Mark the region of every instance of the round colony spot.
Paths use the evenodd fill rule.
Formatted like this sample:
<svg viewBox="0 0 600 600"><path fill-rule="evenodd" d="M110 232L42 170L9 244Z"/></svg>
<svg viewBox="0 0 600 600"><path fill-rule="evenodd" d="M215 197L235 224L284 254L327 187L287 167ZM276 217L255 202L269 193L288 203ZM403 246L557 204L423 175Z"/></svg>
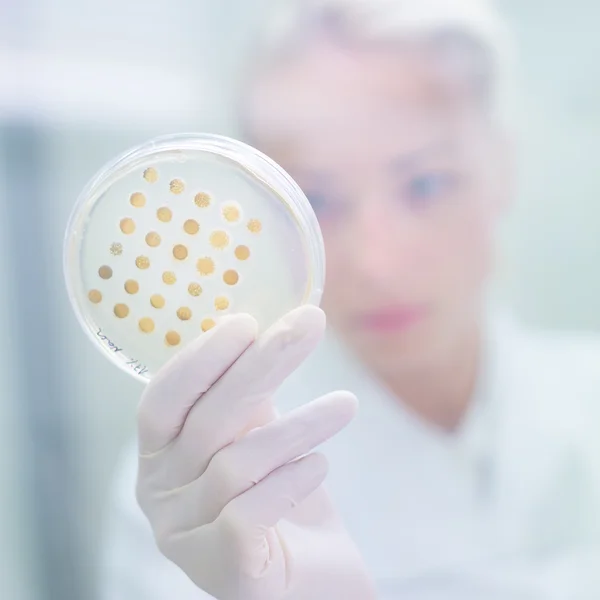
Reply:
<svg viewBox="0 0 600 600"><path fill-rule="evenodd" d="M250 250L247 246L243 245L238 245L235 249L234 253L237 259L241 261L243 261L247 260L250 256Z"/></svg>
<svg viewBox="0 0 600 600"><path fill-rule="evenodd" d="M196 265L197 270L200 275L205 276L213 274L215 269L215 265L213 259L209 257L204 257L197 260Z"/></svg>
<svg viewBox="0 0 600 600"><path fill-rule="evenodd" d="M239 280L239 274L234 270L228 270L224 272L223 277L223 281L228 285L236 285Z"/></svg>
<svg viewBox="0 0 600 600"><path fill-rule="evenodd" d="M199 226L198 222L193 219L189 219L187 220L186 220L183 226L184 231L189 234L193 235L197 234L199 230Z"/></svg>
<svg viewBox="0 0 600 600"><path fill-rule="evenodd" d="M209 239L212 246L219 250L223 249L227 247L229 243L229 235L224 231L219 231L212 232Z"/></svg>
<svg viewBox="0 0 600 600"><path fill-rule="evenodd" d="M135 230L135 222L130 218L123 218L120 222L120 228L123 233L127 235L128 235L132 234Z"/></svg>
<svg viewBox="0 0 600 600"><path fill-rule="evenodd" d="M150 333L155 330L155 326L154 322L151 318L145 317L141 319L140 320L138 324L141 331L145 333Z"/></svg>
<svg viewBox="0 0 600 600"><path fill-rule="evenodd" d="M176 194L180 194L184 191L185 187L185 185L183 181L179 179L175 179L170 182L170 189L171 193Z"/></svg>
<svg viewBox="0 0 600 600"><path fill-rule="evenodd" d="M111 278L113 274L113 269L109 266L105 265L100 267L98 272L100 277L105 280L107 280Z"/></svg>
<svg viewBox="0 0 600 600"><path fill-rule="evenodd" d="M181 244L178 244L174 246L173 251L173 256L178 260L182 260L186 259L188 255L188 252L187 247Z"/></svg>
<svg viewBox="0 0 600 600"><path fill-rule="evenodd" d="M137 267L140 269L144 270L149 268L150 266L150 262L148 257L144 256L138 256L135 262Z"/></svg>
<svg viewBox="0 0 600 600"><path fill-rule="evenodd" d="M167 207L162 207L157 210L157 218L162 222L170 222L172 218L172 211Z"/></svg>
<svg viewBox="0 0 600 600"><path fill-rule="evenodd" d="M176 283L177 279L175 273L171 271L167 271L163 273L162 278L163 282L168 285L172 285Z"/></svg>
<svg viewBox="0 0 600 600"><path fill-rule="evenodd" d="M235 222L239 221L241 215L240 210L237 206L233 205L225 205L222 209L222 214L225 220L229 222Z"/></svg>
<svg viewBox="0 0 600 600"><path fill-rule="evenodd" d="M161 239L160 235L156 232L152 231L153 232L149 232L145 237L145 240L148 246L153 247L157 247L161 244Z"/></svg>
<svg viewBox="0 0 600 600"><path fill-rule="evenodd" d="M175 331L169 331L165 336L165 341L167 345L172 346L176 346L180 343L181 339L181 336Z"/></svg>
<svg viewBox="0 0 600 600"><path fill-rule="evenodd" d="M155 308L160 309L164 307L165 305L165 301L164 297L159 294L155 294L151 296L150 301L151 305Z"/></svg>
<svg viewBox="0 0 600 600"><path fill-rule="evenodd" d="M257 219L251 219L247 224L247 226L248 230L252 233L259 234L262 230L262 223Z"/></svg>
<svg viewBox="0 0 600 600"><path fill-rule="evenodd" d="M146 198L144 194L140 192L136 192L130 195L130 203L133 207L140 208L145 206L146 202Z"/></svg>
<svg viewBox="0 0 600 600"><path fill-rule="evenodd" d="M214 301L214 305L216 310L221 311L226 310L229 306L229 301L227 297L223 296L217 296Z"/></svg>
<svg viewBox="0 0 600 600"><path fill-rule="evenodd" d="M137 281L130 279L125 282L124 287L125 291L129 294L136 294L139 290L139 285Z"/></svg>
<svg viewBox="0 0 600 600"><path fill-rule="evenodd" d="M121 243L115 242L116 243L112 243L109 249L109 252L114 256L118 256L122 255L123 251L123 247Z"/></svg>
<svg viewBox="0 0 600 600"><path fill-rule="evenodd" d="M185 321L191 319L192 313L191 309L187 307L180 307L177 311L177 315L180 320Z"/></svg>
<svg viewBox="0 0 600 600"><path fill-rule="evenodd" d="M88 294L88 298L92 303L96 304L100 303L102 299L102 295L100 291L95 289L90 291Z"/></svg>
<svg viewBox="0 0 600 600"><path fill-rule="evenodd" d="M190 283L188 287L188 292L191 296L196 297L200 296L202 292L202 288L199 284L194 282L195 283Z"/></svg>
<svg viewBox="0 0 600 600"><path fill-rule="evenodd" d="M157 179L159 178L158 173L156 169L152 167L146 168L143 174L143 178L148 182L150 183L154 183L159 180Z"/></svg>
<svg viewBox="0 0 600 600"><path fill-rule="evenodd" d="M201 328L203 332L205 332L211 329L216 325L215 321L211 318L205 318L201 323Z"/></svg>
<svg viewBox="0 0 600 600"><path fill-rule="evenodd" d="M114 307L114 314L119 318L123 318L127 317L129 313L129 309L127 305L123 304L116 304Z"/></svg>
<svg viewBox="0 0 600 600"><path fill-rule="evenodd" d="M195 204L200 208L206 208L210 206L211 200L211 196L204 192L200 192L195 195L194 200Z"/></svg>

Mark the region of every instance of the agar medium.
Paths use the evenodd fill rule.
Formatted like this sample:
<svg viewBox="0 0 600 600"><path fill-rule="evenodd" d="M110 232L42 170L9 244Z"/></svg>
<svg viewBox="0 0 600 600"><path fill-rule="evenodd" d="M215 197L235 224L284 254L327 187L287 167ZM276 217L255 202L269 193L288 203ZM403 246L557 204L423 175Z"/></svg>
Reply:
<svg viewBox="0 0 600 600"><path fill-rule="evenodd" d="M82 192L73 211L66 232L64 250L64 270L69 297L77 317L85 332L110 360L139 379L147 380L181 348L213 327L221 315L247 313L255 317L261 331L298 305L320 302L324 279L324 253L322 237L314 212L300 188L280 166L255 149L233 139L205 134L185 134L158 138L125 153L99 172Z"/></svg>

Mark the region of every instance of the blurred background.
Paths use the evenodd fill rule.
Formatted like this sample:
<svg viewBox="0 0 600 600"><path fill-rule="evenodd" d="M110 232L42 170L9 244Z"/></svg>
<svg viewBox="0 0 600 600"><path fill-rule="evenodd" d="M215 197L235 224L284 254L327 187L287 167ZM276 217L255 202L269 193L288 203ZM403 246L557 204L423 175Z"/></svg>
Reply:
<svg viewBox="0 0 600 600"><path fill-rule="evenodd" d="M93 600L103 516L111 475L120 451L132 434L140 385L108 363L88 341L73 317L62 280L62 240L67 218L81 188L104 163L118 153L155 135L183 131L206 131L237 135L226 103L241 68L244 52L270 3L266 0L105 0L100 3L87 0L3 0L0 9L0 382L0 598L14 600ZM521 86L516 115L520 172L519 201L506 226L496 293L528 322L545 327L600 332L600 171L597 158L600 135L600 38L597 34L600 5L594 0L501 0L499 4L515 30L520 49L518 78Z"/></svg>

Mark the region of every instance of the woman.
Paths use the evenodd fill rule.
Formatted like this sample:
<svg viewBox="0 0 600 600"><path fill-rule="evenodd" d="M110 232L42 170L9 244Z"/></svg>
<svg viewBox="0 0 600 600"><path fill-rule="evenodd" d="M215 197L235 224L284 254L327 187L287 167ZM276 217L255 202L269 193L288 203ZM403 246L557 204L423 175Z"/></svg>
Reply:
<svg viewBox="0 0 600 600"><path fill-rule="evenodd" d="M511 149L497 108L501 76L494 14L483 1L425 2L332 0L316 3L298 2L270 40L243 95L243 123L247 139L284 166L305 190L317 213L325 240L328 270L323 306L333 333L321 344L326 322L320 309L305 307L290 314L257 340L254 320L242 315L226 319L157 375L144 393L139 414L139 448L120 485L116 534L108 551L115 570L107 600L218 598L224 600L365 600L373 598L598 598L600 555L600 447L594 431L600 387L600 347L596 342L533 334L486 309L485 286L493 265L495 228L511 199ZM132 491L137 476L137 498L146 517L134 505ZM355 395L335 389L350 389L362 402L357 418ZM317 453L312 449L328 440L323 455Z"/></svg>

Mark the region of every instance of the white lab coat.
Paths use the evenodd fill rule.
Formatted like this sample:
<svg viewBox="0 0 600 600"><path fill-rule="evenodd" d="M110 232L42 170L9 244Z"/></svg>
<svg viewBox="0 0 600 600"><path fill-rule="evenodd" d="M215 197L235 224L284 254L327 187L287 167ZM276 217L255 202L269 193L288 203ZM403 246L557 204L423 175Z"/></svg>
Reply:
<svg viewBox="0 0 600 600"><path fill-rule="evenodd" d="M334 389L351 389L361 400L359 416L347 429L323 447L331 463L327 486L380 589L380 598L420 600L565 600L600 599L600 342L591 337L533 333L504 318L489 323L484 363L472 408L458 434L446 436L413 416L374 382L331 339L324 343L307 363L288 380L278 395L278 405L284 411ZM209 598L157 552L149 526L135 503L136 455L133 447L118 476L107 542L102 600L201 600Z"/></svg>

